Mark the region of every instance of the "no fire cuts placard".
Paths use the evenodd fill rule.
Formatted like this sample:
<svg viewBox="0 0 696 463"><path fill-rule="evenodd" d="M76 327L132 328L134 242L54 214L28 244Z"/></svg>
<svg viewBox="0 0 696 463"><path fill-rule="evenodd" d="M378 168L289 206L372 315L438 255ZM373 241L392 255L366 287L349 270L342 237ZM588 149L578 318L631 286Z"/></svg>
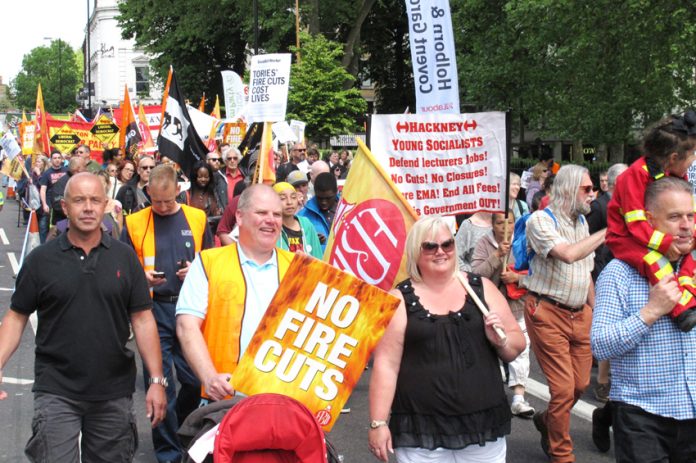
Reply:
<svg viewBox="0 0 696 463"><path fill-rule="evenodd" d="M504 208L506 164L506 136L504 111L466 114L376 115L372 118L371 151L388 173L390 177L419 215L449 215L481 211L502 212Z"/></svg>

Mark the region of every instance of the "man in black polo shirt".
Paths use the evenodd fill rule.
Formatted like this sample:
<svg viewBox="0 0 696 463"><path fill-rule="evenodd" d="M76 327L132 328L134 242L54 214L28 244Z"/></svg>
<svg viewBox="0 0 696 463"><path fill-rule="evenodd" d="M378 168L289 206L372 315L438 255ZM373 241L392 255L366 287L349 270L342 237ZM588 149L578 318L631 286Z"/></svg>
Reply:
<svg viewBox="0 0 696 463"><path fill-rule="evenodd" d="M165 381L162 373L159 341L145 277L134 252L126 245L113 239L100 228L107 200L103 185L97 176L89 173L78 173L69 180L63 202L70 224L67 232L34 250L26 259L18 275L10 309L0 325L0 382L2 378L1 370L17 347L30 314L36 311L39 323L36 335L33 434L24 450L30 461L77 462L116 461L131 461L137 446L136 420L132 411L132 395L134 391L136 372L134 353L126 347L129 334L128 323L130 319L141 356L154 377L146 396L147 413L154 427L164 418L166 412ZM0 401L8 396L0 391Z"/></svg>

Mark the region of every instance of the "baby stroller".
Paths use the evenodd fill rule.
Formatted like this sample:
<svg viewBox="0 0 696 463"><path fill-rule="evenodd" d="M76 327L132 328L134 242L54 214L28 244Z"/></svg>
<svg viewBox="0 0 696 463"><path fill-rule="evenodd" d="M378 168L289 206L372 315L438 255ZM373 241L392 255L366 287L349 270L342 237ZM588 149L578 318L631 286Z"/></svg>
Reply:
<svg viewBox="0 0 696 463"><path fill-rule="evenodd" d="M260 394L251 397L234 399L213 403L195 411L186 419L179 432L182 443L187 447L218 422L220 423L215 440L213 458L205 460L220 463L336 463L340 461L333 447L325 439L323 431L311 413L303 404L289 397L277 394ZM187 454L183 461L190 461Z"/></svg>

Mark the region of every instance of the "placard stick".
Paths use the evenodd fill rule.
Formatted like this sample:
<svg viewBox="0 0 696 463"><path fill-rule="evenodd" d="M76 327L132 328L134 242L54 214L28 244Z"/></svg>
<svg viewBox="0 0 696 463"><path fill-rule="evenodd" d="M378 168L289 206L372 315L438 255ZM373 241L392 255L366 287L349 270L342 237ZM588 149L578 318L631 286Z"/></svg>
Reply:
<svg viewBox="0 0 696 463"><path fill-rule="evenodd" d="M509 209L505 214L504 232L504 236L503 241L508 243L509 239L509 234L508 217L510 213ZM503 258L503 267L502 265L503 270L507 269L509 257L509 251Z"/></svg>
<svg viewBox="0 0 696 463"><path fill-rule="evenodd" d="M461 272L457 271L456 275L458 279L469 295L473 300L483 315L486 316L489 314L489 311L468 283L467 279L463 276ZM501 341L505 341L507 338L505 333L498 325L493 327Z"/></svg>

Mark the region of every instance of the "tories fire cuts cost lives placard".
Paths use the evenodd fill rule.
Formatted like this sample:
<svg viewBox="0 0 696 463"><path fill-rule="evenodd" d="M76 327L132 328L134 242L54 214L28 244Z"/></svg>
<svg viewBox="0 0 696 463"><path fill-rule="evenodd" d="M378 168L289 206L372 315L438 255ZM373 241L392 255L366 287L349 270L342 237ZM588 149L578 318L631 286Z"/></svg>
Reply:
<svg viewBox="0 0 696 463"><path fill-rule="evenodd" d="M372 118L371 151L388 173L390 177L419 215L449 215L479 211L502 212L505 204L506 147L505 112L485 112L468 114L376 115Z"/></svg>

